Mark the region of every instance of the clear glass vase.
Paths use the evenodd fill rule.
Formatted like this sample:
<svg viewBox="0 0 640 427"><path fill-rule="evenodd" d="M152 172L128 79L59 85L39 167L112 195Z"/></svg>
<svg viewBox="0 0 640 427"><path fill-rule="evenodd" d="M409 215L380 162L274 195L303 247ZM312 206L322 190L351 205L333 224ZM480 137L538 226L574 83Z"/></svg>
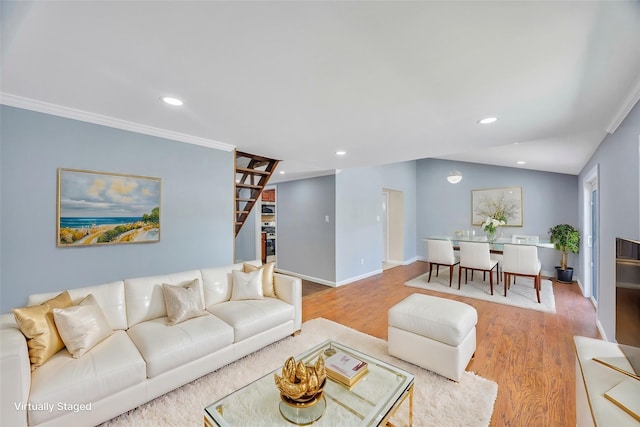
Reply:
<svg viewBox="0 0 640 427"><path fill-rule="evenodd" d="M495 231L487 231L486 238L487 236L487 241L490 243L494 243L497 237L497 230L493 230Z"/></svg>

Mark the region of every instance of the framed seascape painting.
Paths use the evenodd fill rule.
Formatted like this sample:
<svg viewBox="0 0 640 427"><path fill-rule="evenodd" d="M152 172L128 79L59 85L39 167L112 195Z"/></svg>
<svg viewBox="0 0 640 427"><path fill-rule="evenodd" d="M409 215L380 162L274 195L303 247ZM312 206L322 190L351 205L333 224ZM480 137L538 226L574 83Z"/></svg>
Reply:
<svg viewBox="0 0 640 427"><path fill-rule="evenodd" d="M160 211L161 179L159 178L60 168L58 172L57 213L57 246L61 247L159 242L160 238Z"/></svg>
<svg viewBox="0 0 640 427"><path fill-rule="evenodd" d="M522 187L508 187L506 188L472 190L472 225L480 226L489 218L507 221L505 226L523 227Z"/></svg>

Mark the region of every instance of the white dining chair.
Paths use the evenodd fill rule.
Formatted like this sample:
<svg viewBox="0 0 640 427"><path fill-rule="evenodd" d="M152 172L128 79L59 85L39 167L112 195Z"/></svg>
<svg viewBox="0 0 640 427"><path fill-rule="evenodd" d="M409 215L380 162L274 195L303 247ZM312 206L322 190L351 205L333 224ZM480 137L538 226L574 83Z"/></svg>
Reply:
<svg viewBox="0 0 640 427"><path fill-rule="evenodd" d="M460 241L460 258L458 284L458 290L461 286L462 271L464 268L465 276L465 285L467 282L467 272L471 269L473 281L473 272L477 270L485 273L489 272L489 279L491 294L493 296L493 270L495 269L497 280L499 284L498 264L498 260L491 257L489 243L483 242L466 242Z"/></svg>
<svg viewBox="0 0 640 427"><path fill-rule="evenodd" d="M502 266L504 277L504 295L507 296L507 289L511 284L511 277L520 276L533 278L538 302L540 304L541 272L541 263L538 257L538 252L537 247L533 245L513 244L504 244Z"/></svg>
<svg viewBox="0 0 640 427"><path fill-rule="evenodd" d="M512 243L519 244L526 243L531 244L535 244L539 243L539 236L537 235L527 235L513 234L512 237Z"/></svg>
<svg viewBox="0 0 640 427"><path fill-rule="evenodd" d="M445 266L449 267L449 285L452 286L452 278L455 265L459 264L459 259L455 255L453 245L451 240L427 239L427 260L429 263L429 269L428 282L430 282L433 266L436 265L436 276L439 276L439 266Z"/></svg>

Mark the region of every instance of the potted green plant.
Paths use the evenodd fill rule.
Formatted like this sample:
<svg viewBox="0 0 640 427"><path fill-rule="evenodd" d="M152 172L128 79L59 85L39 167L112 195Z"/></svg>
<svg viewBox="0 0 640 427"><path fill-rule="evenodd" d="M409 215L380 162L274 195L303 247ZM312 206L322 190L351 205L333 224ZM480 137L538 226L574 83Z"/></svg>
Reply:
<svg viewBox="0 0 640 427"><path fill-rule="evenodd" d="M568 224L560 224L553 227L549 230L550 242L554 244L556 249L561 251L561 259L560 266L556 266L557 278L558 281L566 283L572 283L573 268L568 266L568 261L569 253L578 253L580 248L580 233L576 228Z"/></svg>

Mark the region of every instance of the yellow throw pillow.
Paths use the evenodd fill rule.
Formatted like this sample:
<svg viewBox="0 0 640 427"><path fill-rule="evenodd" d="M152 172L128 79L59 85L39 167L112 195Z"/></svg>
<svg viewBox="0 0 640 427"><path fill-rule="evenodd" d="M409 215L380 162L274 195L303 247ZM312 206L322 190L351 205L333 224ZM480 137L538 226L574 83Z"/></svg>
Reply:
<svg viewBox="0 0 640 427"><path fill-rule="evenodd" d="M64 348L65 346L57 330L53 316L53 308L65 308L73 306L70 294L66 291L53 298L37 306L18 308L13 310L14 316L19 328L27 339L28 350L31 363L31 370L34 370L43 364L53 355Z"/></svg>
<svg viewBox="0 0 640 427"><path fill-rule="evenodd" d="M263 268L263 278L262 282L263 286L263 295L266 297L276 297L273 274L274 274L275 262L264 264L260 267L257 267L251 264L245 263L243 265L243 272L248 273L254 271L260 268Z"/></svg>

